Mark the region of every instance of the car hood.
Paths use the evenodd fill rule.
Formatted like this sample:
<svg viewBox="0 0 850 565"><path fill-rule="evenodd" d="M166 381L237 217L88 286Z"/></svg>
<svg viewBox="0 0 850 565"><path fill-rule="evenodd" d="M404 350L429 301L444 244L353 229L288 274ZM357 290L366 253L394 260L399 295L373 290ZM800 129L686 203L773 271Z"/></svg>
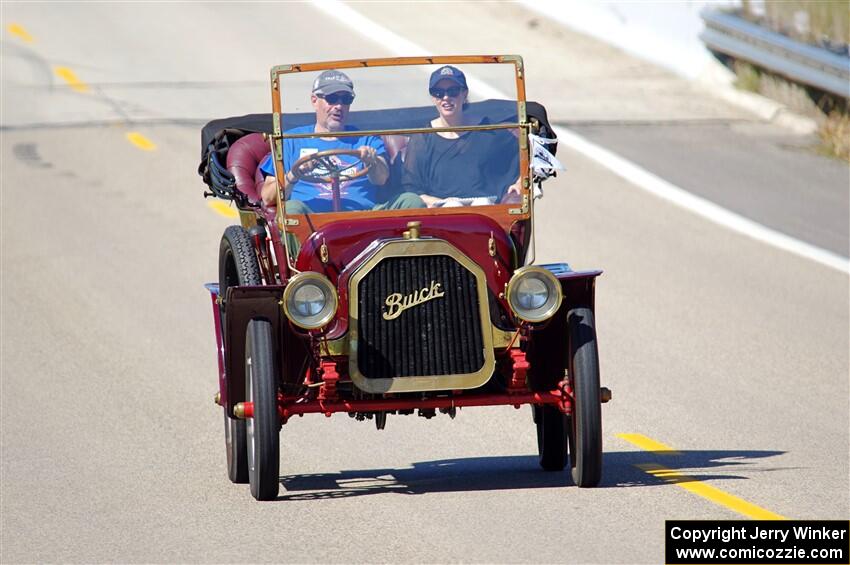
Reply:
<svg viewBox="0 0 850 565"><path fill-rule="evenodd" d="M335 284L339 295L339 307L336 319L329 327L328 337L333 340L343 335L348 329L348 280L351 274L377 250L381 241L401 239L409 221L420 221L420 237L444 240L453 246L482 268L492 300L502 303L502 309L508 308L504 298L505 286L516 268L516 254L514 244L498 223L486 216L475 214L458 214L443 216L412 216L384 218L361 218L331 223L324 226L309 237L300 251L295 266L300 271L312 271L324 274Z"/></svg>

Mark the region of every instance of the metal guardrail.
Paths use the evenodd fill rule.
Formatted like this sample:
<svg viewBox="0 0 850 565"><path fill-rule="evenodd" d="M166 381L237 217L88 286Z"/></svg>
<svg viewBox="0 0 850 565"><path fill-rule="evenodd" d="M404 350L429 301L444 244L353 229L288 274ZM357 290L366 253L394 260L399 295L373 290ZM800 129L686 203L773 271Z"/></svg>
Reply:
<svg viewBox="0 0 850 565"><path fill-rule="evenodd" d="M707 27L699 36L709 49L746 61L797 82L850 99L850 57L842 56L821 48L801 43L752 23L734 15L706 8L700 14Z"/></svg>

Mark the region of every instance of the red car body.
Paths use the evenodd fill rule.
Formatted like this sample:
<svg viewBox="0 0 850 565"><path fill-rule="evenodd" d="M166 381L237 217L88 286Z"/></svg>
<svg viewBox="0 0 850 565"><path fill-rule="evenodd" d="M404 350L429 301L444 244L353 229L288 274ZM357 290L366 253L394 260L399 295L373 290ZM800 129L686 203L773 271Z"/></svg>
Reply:
<svg viewBox="0 0 850 565"><path fill-rule="evenodd" d="M438 411L455 416L458 407L532 404L542 468L558 471L569 463L578 486L595 486L601 477L601 405L611 394L600 386L594 322L596 270L575 272L566 264L523 266L530 252L532 202L529 145L520 142L523 186L522 204L439 210L419 209L362 213L334 213L292 218L259 203L254 170L268 140L237 127L262 122L268 118L248 117L212 122L204 131L202 174L215 195L234 200L240 208L241 226L229 227L221 243L219 284L207 285L212 297L219 368L219 389L215 398L224 411L229 476L233 482L249 482L256 499L276 498L279 454L275 432L295 415L344 413L375 421L380 430L390 415L413 414L430 417ZM516 66L519 85L523 79L521 58L506 56L350 61L276 68L280 73L355 67L453 63L507 63ZM323 305L335 300L335 310L316 328L293 319L287 287L297 280L312 281L325 292ZM529 116L522 87L516 126L522 135L533 132L553 135L544 115ZM533 295L517 287L544 288L550 309L540 321L517 306ZM281 137L279 128L265 127L271 150ZM435 374L420 375L423 366Z"/></svg>

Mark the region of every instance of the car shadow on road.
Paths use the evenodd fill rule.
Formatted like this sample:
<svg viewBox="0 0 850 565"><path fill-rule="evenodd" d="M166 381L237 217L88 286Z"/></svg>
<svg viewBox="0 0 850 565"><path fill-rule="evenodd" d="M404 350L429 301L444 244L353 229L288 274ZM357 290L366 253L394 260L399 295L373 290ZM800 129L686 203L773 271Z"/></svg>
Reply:
<svg viewBox="0 0 850 565"><path fill-rule="evenodd" d="M539 468L536 456L479 457L419 462L413 463L411 467L350 470L329 473L302 475L287 475L280 478L284 492L278 500L309 500L343 498L375 494L394 493L413 495L430 493L555 488L574 486L568 469L561 472L544 472ZM710 480L748 480L751 474L779 470L759 464L762 460L783 454L783 451L748 451L719 450L715 451L683 451L670 455L639 451L609 452L604 454L602 480L598 488L619 488L652 487L678 482ZM672 476L668 473L662 478L644 471L639 465L651 465L675 472Z"/></svg>

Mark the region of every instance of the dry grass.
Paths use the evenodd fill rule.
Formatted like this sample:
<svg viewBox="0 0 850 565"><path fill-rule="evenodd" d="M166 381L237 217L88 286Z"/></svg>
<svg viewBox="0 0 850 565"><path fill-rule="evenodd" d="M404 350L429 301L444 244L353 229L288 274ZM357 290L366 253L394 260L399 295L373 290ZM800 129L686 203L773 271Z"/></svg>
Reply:
<svg viewBox="0 0 850 565"><path fill-rule="evenodd" d="M813 97L823 96L816 93L812 93L803 86L795 82L791 82L780 76L767 73L762 73L758 92L764 96L779 102L794 112L811 118L820 123L824 120L826 113L823 107L818 105Z"/></svg>
<svg viewBox="0 0 850 565"><path fill-rule="evenodd" d="M850 162L850 114L833 110L821 126L818 133L821 139L824 151L831 155Z"/></svg>
<svg viewBox="0 0 850 565"><path fill-rule="evenodd" d="M757 93L777 101L797 113L813 118L819 125L818 132L821 142L820 151L827 155L850 161L850 112L845 101L822 93L812 94L800 85L742 61L734 61L734 70L737 76L735 86L740 89ZM812 95L818 98L818 102L813 101Z"/></svg>
<svg viewBox="0 0 850 565"><path fill-rule="evenodd" d="M821 150L827 154L850 162L850 108L846 99L822 92L815 91L742 61L734 61L733 69L737 77L734 85L740 89L757 93L777 101L793 111L813 118L819 125L818 134L821 140ZM799 41L846 52L850 34L850 2L846 0L742 0L740 15L753 22Z"/></svg>
<svg viewBox="0 0 850 565"><path fill-rule="evenodd" d="M812 118L820 123L825 118L826 112L813 101L805 87L741 60L734 60L733 69L736 74L735 86L740 89L760 94L782 104L795 112Z"/></svg>
<svg viewBox="0 0 850 565"><path fill-rule="evenodd" d="M734 84L736 88L751 92L759 92L761 80L761 74L755 67L744 61L735 60L733 64L736 79Z"/></svg>

